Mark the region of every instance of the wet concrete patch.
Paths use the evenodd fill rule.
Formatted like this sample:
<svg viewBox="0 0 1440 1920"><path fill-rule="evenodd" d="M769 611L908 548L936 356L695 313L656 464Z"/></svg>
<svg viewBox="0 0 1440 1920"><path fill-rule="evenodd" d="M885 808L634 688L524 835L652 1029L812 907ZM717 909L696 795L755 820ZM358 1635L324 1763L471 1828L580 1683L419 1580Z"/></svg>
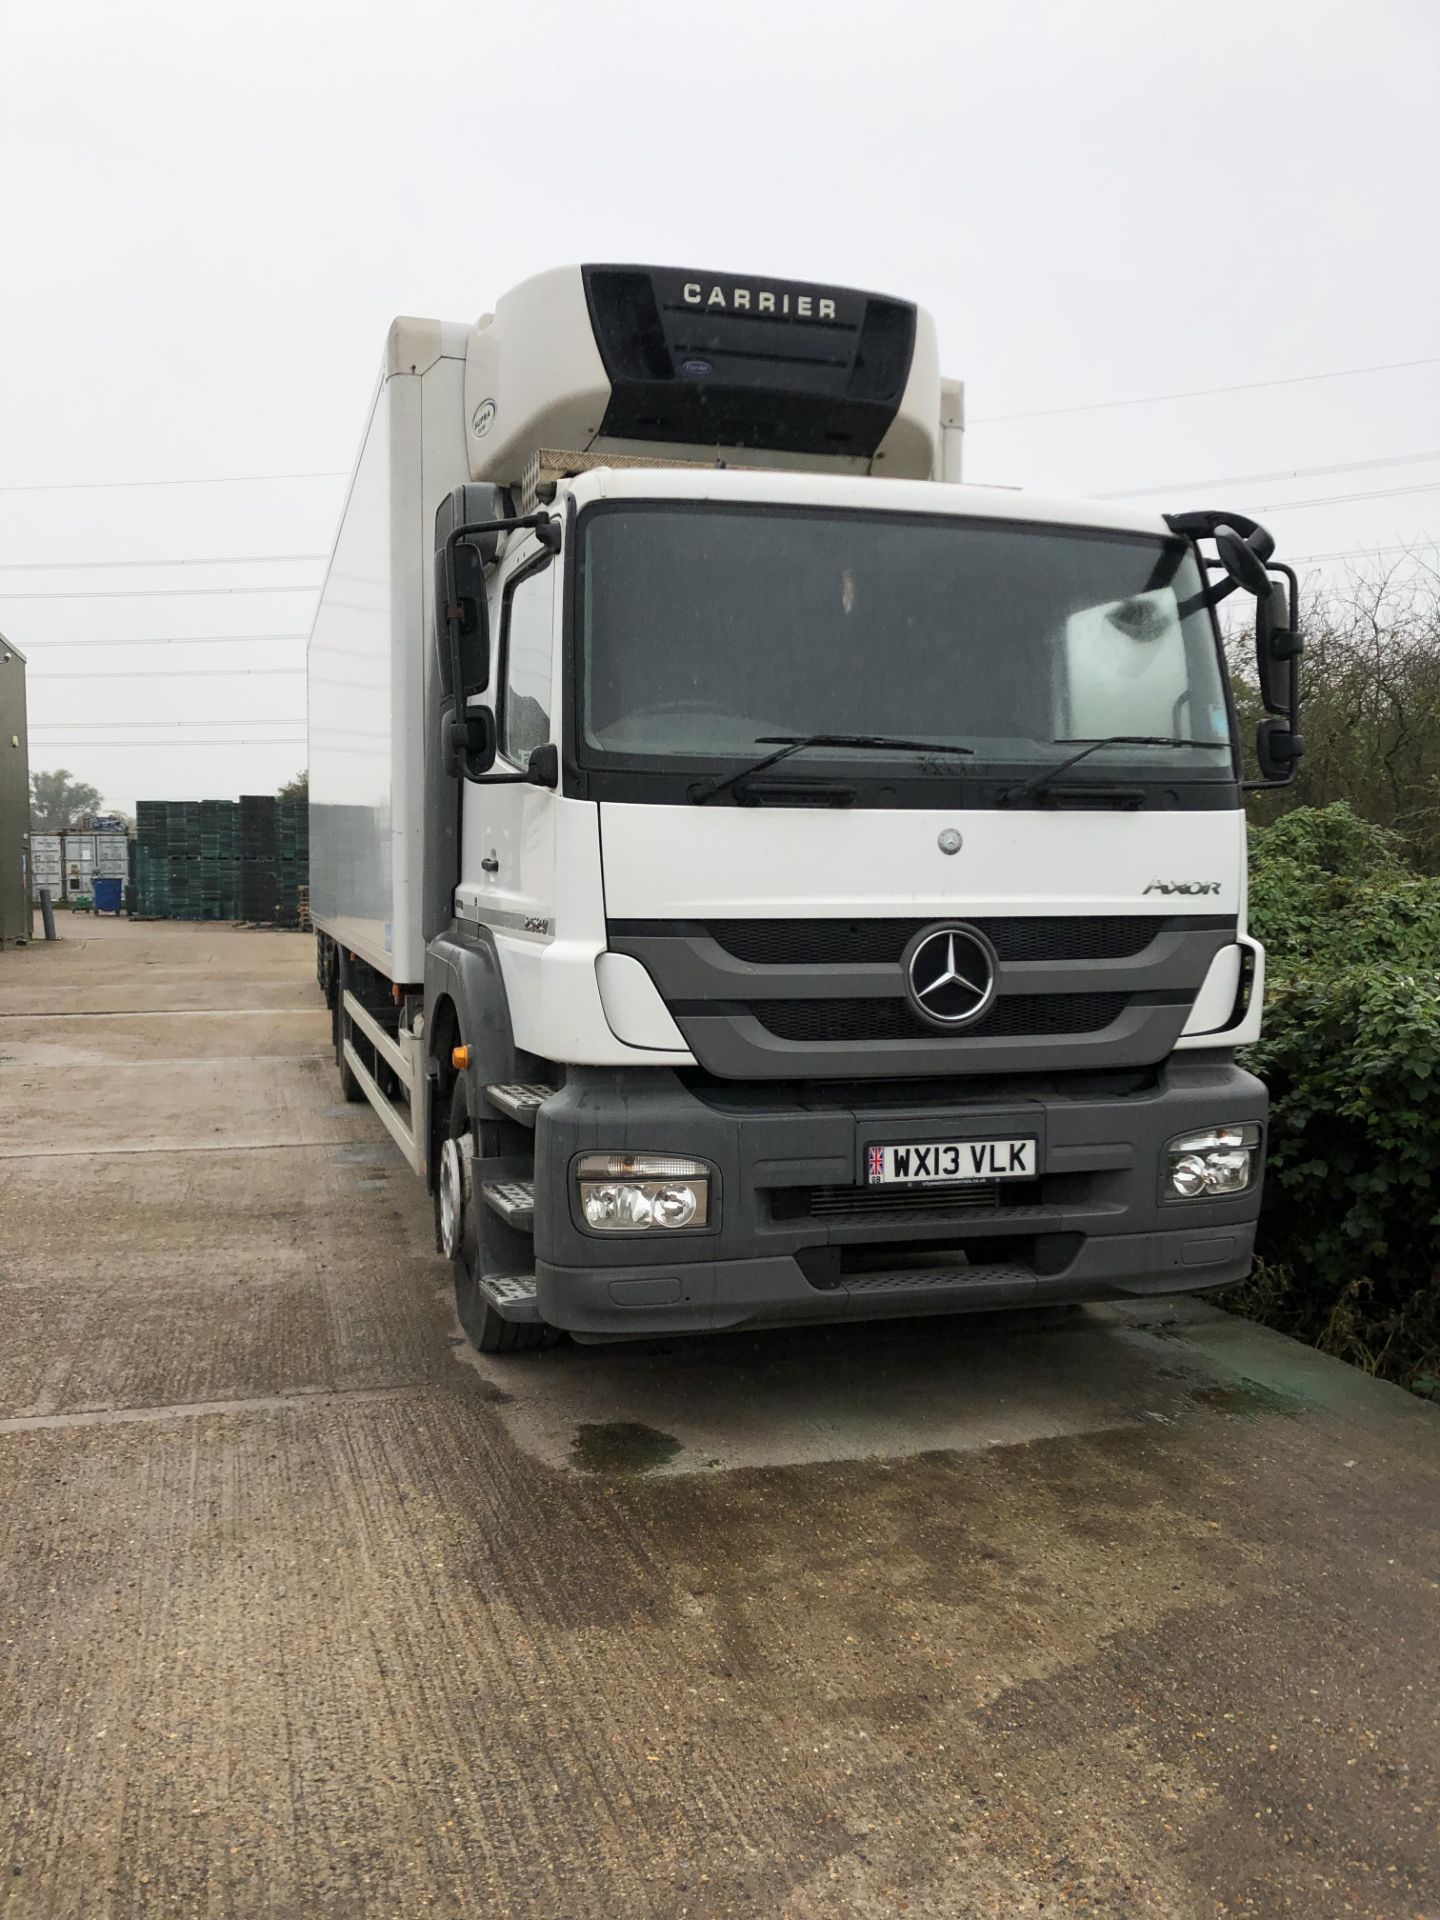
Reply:
<svg viewBox="0 0 1440 1920"><path fill-rule="evenodd" d="M1138 1428L1182 1428L1215 1421L1295 1419L1315 1403L1295 1382L1262 1377L1287 1363L1291 1344L1256 1327L1224 1358L1182 1344L1190 1332L1215 1339L1228 1317L1202 1303L1160 1301L1107 1306L1061 1317L985 1316L589 1347L561 1346L524 1363L473 1355L475 1369L511 1395L503 1419L518 1446L547 1465L573 1471L634 1471L660 1477L847 1460L899 1460L923 1454L1028 1446L1041 1440ZM665 1449L646 1452L648 1435L664 1436Z"/></svg>
<svg viewBox="0 0 1440 1920"><path fill-rule="evenodd" d="M1188 1396L1194 1404L1219 1412L1232 1419L1252 1420L1275 1415L1287 1418L1298 1418L1309 1410L1304 1402L1293 1395L1252 1380L1242 1378L1238 1381L1217 1383L1192 1389Z"/></svg>
<svg viewBox="0 0 1440 1920"><path fill-rule="evenodd" d="M674 1460L681 1451L681 1443L672 1436L637 1422L583 1423L577 1430L572 1443L574 1463L585 1471L595 1473L640 1474L650 1473Z"/></svg>

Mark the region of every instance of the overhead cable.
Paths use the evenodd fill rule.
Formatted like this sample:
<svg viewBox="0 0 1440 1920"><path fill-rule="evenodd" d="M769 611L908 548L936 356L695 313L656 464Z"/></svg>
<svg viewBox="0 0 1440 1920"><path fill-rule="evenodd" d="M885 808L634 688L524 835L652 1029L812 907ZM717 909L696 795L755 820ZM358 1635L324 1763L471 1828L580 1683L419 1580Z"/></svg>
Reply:
<svg viewBox="0 0 1440 1920"><path fill-rule="evenodd" d="M1425 358L1341 369L1311 374L1155 395L978 417L967 423L973 425L1052 417L1080 413L1159 404L1167 402L1262 390L1436 365L1440 365L1440 355Z"/></svg>

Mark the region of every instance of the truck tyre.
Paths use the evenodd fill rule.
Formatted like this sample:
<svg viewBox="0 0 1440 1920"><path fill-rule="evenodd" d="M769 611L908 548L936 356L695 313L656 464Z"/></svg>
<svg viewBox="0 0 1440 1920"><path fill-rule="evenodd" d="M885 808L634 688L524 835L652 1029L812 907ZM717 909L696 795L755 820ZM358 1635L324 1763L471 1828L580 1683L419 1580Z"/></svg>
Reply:
<svg viewBox="0 0 1440 1920"><path fill-rule="evenodd" d="M509 1353L536 1349L554 1342L554 1330L542 1324L508 1321L499 1314L477 1285L483 1269L483 1202L479 1199L472 1173L473 1157L457 1152L443 1157L435 1191L437 1245L444 1251L447 1238L457 1241L452 1258L456 1308L461 1325L472 1344L483 1353ZM474 1133L464 1078L458 1079L452 1094L447 1141L473 1143ZM454 1212L459 1209L459 1232L455 1233Z"/></svg>

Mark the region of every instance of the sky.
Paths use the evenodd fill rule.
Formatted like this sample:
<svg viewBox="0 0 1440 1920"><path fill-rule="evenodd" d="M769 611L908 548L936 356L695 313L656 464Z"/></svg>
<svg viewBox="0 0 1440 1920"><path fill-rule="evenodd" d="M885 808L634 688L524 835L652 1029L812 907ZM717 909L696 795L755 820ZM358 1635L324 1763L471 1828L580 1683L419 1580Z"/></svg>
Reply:
<svg viewBox="0 0 1440 1920"><path fill-rule="evenodd" d="M738 0L696 11L645 0L535 7L442 0L411 10L364 0L248 0L243 8L154 0L71 0L61 9L0 0L0 628L29 658L32 770L65 766L116 805L270 791L304 764L304 642L389 320L396 312L471 320L527 274L570 261L636 261L859 286L917 300L936 315L944 369L967 385L966 478L1067 494L1135 493L1158 510L1214 504L1257 513L1310 574L1350 564L1309 557L1411 549L1434 562L1440 515L1440 255L1432 236L1440 168L1440 9L1430 0L1217 0L1201 12L1173 1Z"/></svg>

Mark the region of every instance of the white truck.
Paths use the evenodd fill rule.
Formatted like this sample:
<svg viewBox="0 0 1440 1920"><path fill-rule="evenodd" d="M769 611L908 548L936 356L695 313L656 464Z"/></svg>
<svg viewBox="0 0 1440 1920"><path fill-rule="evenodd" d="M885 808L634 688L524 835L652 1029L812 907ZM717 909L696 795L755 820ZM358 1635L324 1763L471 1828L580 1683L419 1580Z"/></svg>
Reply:
<svg viewBox="0 0 1440 1920"><path fill-rule="evenodd" d="M843 288L638 266L581 266L527 280L474 325L402 318L393 323L309 646L311 906L344 1094L369 1101L430 1190L466 1333L487 1352L585 1339L1099 1299L1225 1285L1247 1273L1260 1197L1267 1095L1233 1056L1259 1034L1264 954L1248 933L1240 744L1215 607L1236 586L1255 598L1261 772L1282 784L1299 757L1297 585L1263 529L1236 513L1173 514L959 484L962 389L941 377L933 321L911 303Z"/></svg>

